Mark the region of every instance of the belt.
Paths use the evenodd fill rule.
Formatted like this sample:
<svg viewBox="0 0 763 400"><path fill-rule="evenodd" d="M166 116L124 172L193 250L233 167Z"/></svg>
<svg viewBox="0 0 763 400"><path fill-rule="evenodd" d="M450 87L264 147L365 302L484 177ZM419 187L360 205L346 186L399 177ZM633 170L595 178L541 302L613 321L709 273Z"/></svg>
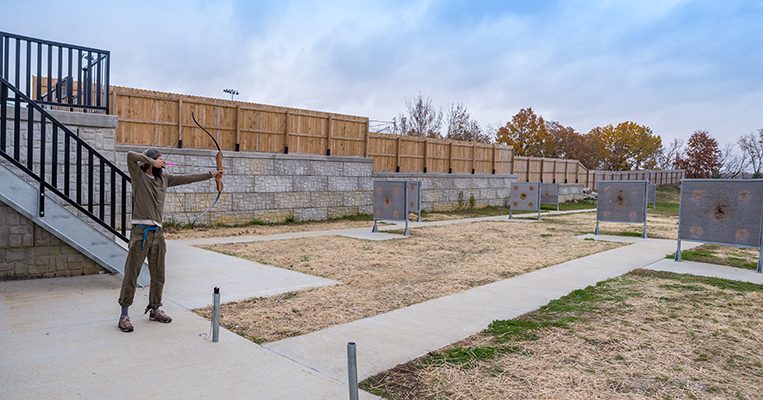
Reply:
<svg viewBox="0 0 763 400"><path fill-rule="evenodd" d="M138 224L137 226L142 228L144 229L143 234L143 236L141 244L141 251L145 250L144 249L144 245L147 237L147 233L150 231L155 232L159 230L160 228L159 226L153 225Z"/></svg>

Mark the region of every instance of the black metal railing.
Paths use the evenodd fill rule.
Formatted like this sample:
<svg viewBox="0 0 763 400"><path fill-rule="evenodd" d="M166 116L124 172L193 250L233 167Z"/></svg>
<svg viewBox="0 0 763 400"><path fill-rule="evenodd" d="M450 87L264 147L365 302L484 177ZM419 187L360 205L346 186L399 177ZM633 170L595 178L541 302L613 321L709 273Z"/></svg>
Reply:
<svg viewBox="0 0 763 400"><path fill-rule="evenodd" d="M109 107L110 51L43 40L4 32L0 32L0 76L11 83L28 97L33 99L39 104L89 110L98 110L108 112Z"/></svg>
<svg viewBox="0 0 763 400"><path fill-rule="evenodd" d="M126 234L128 207L127 202L128 196L127 189L131 179L114 164L52 116L48 112L6 79L0 78L0 155L9 161L39 183L39 217L45 217L45 194L49 191L62 199L124 241L128 241Z"/></svg>

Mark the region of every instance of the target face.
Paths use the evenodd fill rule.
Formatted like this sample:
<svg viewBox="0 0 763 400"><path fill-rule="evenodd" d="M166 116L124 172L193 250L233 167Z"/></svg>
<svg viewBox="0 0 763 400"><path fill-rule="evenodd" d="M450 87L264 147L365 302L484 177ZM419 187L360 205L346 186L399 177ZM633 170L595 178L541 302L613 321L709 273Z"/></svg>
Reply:
<svg viewBox="0 0 763 400"><path fill-rule="evenodd" d="M763 180L683 180L680 196L679 239L755 247L760 246L761 222L763 215Z"/></svg>
<svg viewBox="0 0 763 400"><path fill-rule="evenodd" d="M555 205L559 203L559 183L543 183L539 186L541 187L541 204L550 204Z"/></svg>
<svg viewBox="0 0 763 400"><path fill-rule="evenodd" d="M516 182L511 184L510 207L513 210L537 211L540 207L539 196L539 183L533 182Z"/></svg>
<svg viewBox="0 0 763 400"><path fill-rule="evenodd" d="M374 197L373 218L379 220L406 220L405 199L405 182L401 181L374 181Z"/></svg>
<svg viewBox="0 0 763 400"><path fill-rule="evenodd" d="M408 204L409 202L408 208L409 212L419 212L419 198L421 187L421 183L414 181L408 181Z"/></svg>
<svg viewBox="0 0 763 400"><path fill-rule="evenodd" d="M635 223L642 223L645 219L645 212L647 181L603 181L599 183L599 188L597 202L597 219L601 221Z"/></svg>

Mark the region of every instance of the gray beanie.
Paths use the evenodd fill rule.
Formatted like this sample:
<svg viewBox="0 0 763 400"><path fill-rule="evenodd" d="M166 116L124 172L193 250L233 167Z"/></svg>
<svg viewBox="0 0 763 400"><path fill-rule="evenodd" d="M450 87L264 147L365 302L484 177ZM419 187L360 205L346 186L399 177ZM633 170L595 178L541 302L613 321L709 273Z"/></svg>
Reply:
<svg viewBox="0 0 763 400"><path fill-rule="evenodd" d="M144 151L144 153L145 156L155 160L159 158L161 155L161 154L158 150L151 148L148 149Z"/></svg>

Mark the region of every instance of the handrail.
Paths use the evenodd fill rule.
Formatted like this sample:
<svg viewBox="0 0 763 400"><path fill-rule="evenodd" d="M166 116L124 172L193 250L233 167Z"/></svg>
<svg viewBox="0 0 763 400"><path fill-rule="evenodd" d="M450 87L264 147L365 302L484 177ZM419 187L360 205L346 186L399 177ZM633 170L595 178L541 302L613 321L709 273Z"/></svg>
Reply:
<svg viewBox="0 0 763 400"><path fill-rule="evenodd" d="M79 137L42 107L4 78L0 78L0 154L39 183L39 215L44 218L45 191L49 190L122 240L126 241L127 187L130 183L130 177L86 142ZM27 117L26 140L26 149L22 154L21 115L22 103L26 108ZM62 136L64 161L60 166L58 161L59 149L59 132ZM94 204L95 196L95 178L96 168L98 175L98 205ZM121 182L121 206L117 208L117 182ZM71 187L72 180L76 181L76 199L71 196ZM105 213L107 200L110 208L110 221L106 222ZM34 158L36 139L39 139L39 154L37 159ZM82 189L85 184L85 177L87 186L86 203L83 199ZM63 168L63 182L59 182L58 168ZM8 146L9 133L12 135L12 155ZM13 116L9 115L8 103L14 104ZM85 175L83 171L83 150L87 161ZM120 214L121 227L116 224L116 213ZM46 143L48 135L52 139L49 151ZM50 163L46 159L49 152L51 158ZM107 199L106 190L108 186L110 194ZM73 147L75 160L71 160ZM107 172L110 178L108 184L106 176ZM9 130L8 123L13 120ZM52 128L48 132L48 123ZM39 123L39 130L34 125ZM95 205L98 209L96 216Z"/></svg>
<svg viewBox="0 0 763 400"><path fill-rule="evenodd" d="M0 77L4 78L39 104L108 112L110 99L110 51L46 40L0 31ZM61 90L60 82L66 80L72 82L65 90Z"/></svg>

